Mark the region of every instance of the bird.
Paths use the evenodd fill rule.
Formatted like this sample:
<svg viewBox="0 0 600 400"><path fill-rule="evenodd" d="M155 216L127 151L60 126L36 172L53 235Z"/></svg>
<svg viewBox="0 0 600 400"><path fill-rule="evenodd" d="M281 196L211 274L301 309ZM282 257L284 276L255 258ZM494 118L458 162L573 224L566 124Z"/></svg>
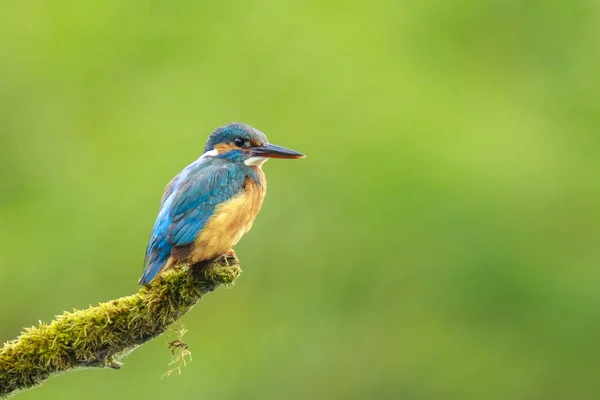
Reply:
<svg viewBox="0 0 600 400"><path fill-rule="evenodd" d="M173 178L164 190L159 209L146 250L143 273L138 283L142 285L148 284L165 270L184 263L191 265L209 261L226 254L235 254L232 249L251 228L262 206L267 187L266 179L262 167L269 158L298 159L306 157L302 153L269 143L264 133L244 123L229 123L213 131L208 138L202 155Z"/></svg>

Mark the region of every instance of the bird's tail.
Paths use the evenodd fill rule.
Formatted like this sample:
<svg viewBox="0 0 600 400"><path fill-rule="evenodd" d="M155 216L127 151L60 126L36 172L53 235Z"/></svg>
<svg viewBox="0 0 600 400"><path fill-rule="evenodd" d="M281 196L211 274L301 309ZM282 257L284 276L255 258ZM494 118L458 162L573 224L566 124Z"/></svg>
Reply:
<svg viewBox="0 0 600 400"><path fill-rule="evenodd" d="M144 271L142 276L138 282L141 286L147 284L158 275L161 270L168 266L170 259L171 246L163 245L153 249L149 248L150 251L147 253L146 264Z"/></svg>

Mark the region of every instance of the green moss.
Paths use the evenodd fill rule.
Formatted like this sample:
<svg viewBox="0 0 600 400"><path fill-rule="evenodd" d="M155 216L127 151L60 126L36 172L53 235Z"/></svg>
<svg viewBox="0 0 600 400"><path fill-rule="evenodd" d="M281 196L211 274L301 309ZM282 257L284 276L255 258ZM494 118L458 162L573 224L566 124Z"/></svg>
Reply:
<svg viewBox="0 0 600 400"><path fill-rule="evenodd" d="M24 333L15 340L4 344L0 352L0 396L4 397L14 393L40 384L52 374L82 367L104 367L119 368L121 364L117 360L127 352L159 335L194 306L201 297L222 285L232 285L241 272L238 261L235 257L225 256L208 265L190 267L184 266L168 271L135 294L110 301L88 309L65 312L49 324L40 322L38 326L25 329Z"/></svg>

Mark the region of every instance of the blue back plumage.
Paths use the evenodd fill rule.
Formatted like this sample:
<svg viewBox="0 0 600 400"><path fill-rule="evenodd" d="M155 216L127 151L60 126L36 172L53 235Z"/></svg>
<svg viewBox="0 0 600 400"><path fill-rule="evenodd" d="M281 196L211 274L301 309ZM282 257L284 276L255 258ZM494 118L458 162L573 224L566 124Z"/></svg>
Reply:
<svg viewBox="0 0 600 400"><path fill-rule="evenodd" d="M145 284L150 282L158 273L169 258L173 248L177 246L184 246L193 243L197 236L214 212L216 206L240 194L243 189L248 170L242 163L230 163L237 157L242 157L241 152L231 151L216 157L202 157L187 167L171 181L164 192L158 217L155 223L146 252L145 267L140 283Z"/></svg>

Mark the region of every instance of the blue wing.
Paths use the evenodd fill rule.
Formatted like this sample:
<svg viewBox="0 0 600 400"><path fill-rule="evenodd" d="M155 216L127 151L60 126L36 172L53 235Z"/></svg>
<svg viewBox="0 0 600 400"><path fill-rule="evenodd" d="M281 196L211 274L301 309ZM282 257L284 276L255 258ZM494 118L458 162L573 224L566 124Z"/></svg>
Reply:
<svg viewBox="0 0 600 400"><path fill-rule="evenodd" d="M236 196L243 190L245 179L245 171L234 164L212 159L208 162L197 162L184 169L178 176L174 178L166 189L161 202L161 207L146 251L145 268L140 284L145 284L151 281L158 273L168 259L173 248L177 246L185 246L193 243L195 239L213 213L216 206Z"/></svg>

